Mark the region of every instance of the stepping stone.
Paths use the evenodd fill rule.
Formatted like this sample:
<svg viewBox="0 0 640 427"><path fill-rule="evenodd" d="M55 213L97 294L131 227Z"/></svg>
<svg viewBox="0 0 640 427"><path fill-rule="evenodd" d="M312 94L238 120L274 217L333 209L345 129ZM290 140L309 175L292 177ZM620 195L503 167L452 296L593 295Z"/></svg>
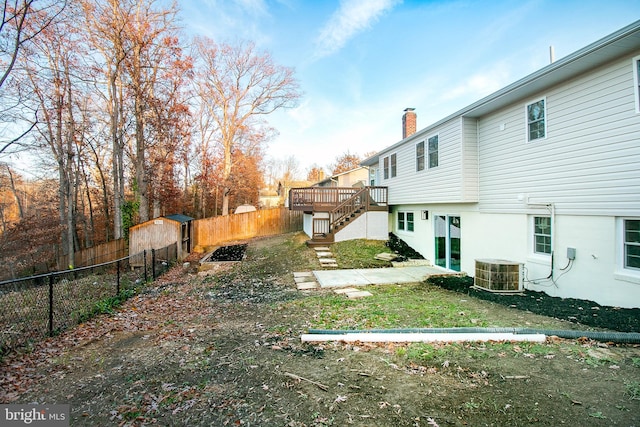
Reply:
<svg viewBox="0 0 640 427"><path fill-rule="evenodd" d="M297 285L297 289L300 290L307 290L318 289L319 287L318 283L314 281L315 282L310 282L298 283Z"/></svg>
<svg viewBox="0 0 640 427"><path fill-rule="evenodd" d="M294 278L299 277L313 277L313 272L293 272Z"/></svg>
<svg viewBox="0 0 640 427"><path fill-rule="evenodd" d="M350 299L354 299L361 298L371 296L373 295L370 292L366 291L357 291L355 292L351 292L344 294Z"/></svg>
<svg viewBox="0 0 640 427"><path fill-rule="evenodd" d="M331 257L334 255L330 252L318 252L316 253L318 257Z"/></svg>
<svg viewBox="0 0 640 427"><path fill-rule="evenodd" d="M324 265L329 264L336 264L337 266L337 262L335 259L331 258L319 258L319 262Z"/></svg>
<svg viewBox="0 0 640 427"><path fill-rule="evenodd" d="M342 294L354 292L359 292L359 290L355 288L342 288L340 289L336 289L334 292L337 294Z"/></svg>
<svg viewBox="0 0 640 427"><path fill-rule="evenodd" d="M320 247L314 247L314 250L318 252L318 251L322 252L326 251L330 251L330 248L328 247L321 246L323 247L318 246Z"/></svg>
<svg viewBox="0 0 640 427"><path fill-rule="evenodd" d="M306 277L308 276L305 276L301 277L294 277L294 281L297 283L302 283L315 282L315 278L312 276Z"/></svg>
<svg viewBox="0 0 640 427"><path fill-rule="evenodd" d="M388 253L379 253L381 254L377 254L374 258L380 260L391 261L397 258L397 256L396 254Z"/></svg>

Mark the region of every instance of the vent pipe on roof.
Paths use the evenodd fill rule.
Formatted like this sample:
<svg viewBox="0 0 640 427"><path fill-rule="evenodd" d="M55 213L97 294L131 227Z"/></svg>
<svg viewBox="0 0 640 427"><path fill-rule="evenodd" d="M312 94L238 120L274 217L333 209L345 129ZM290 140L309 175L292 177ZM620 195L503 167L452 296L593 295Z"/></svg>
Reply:
<svg viewBox="0 0 640 427"><path fill-rule="evenodd" d="M551 45L549 47L550 63L554 63L555 61L555 56L554 47L555 46Z"/></svg>
<svg viewBox="0 0 640 427"><path fill-rule="evenodd" d="M405 112L402 118L402 135L403 139L408 137L415 133L417 129L416 124L417 120L417 116L415 112L414 113L415 108L407 108L403 111Z"/></svg>

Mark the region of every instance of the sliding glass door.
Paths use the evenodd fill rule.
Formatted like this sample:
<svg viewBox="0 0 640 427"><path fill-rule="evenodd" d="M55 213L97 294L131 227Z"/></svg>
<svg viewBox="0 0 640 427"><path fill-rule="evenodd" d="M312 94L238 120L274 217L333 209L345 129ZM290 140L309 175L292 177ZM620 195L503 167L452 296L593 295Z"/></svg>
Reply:
<svg viewBox="0 0 640 427"><path fill-rule="evenodd" d="M454 216L436 215L434 218L435 254L435 261L436 265L456 271L460 271L461 251L460 253L461 222L459 216Z"/></svg>

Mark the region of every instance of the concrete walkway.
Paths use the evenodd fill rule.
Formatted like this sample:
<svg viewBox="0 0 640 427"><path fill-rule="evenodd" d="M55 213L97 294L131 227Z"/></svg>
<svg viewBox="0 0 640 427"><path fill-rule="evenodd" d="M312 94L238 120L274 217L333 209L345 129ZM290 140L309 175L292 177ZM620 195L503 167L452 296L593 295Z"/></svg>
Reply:
<svg viewBox="0 0 640 427"><path fill-rule="evenodd" d="M317 282L321 288L334 288L354 286L363 286L375 284L394 284L420 282L432 275L453 274L459 274L445 269L431 266L408 266L404 267L362 269L327 270L313 271L315 277Z"/></svg>

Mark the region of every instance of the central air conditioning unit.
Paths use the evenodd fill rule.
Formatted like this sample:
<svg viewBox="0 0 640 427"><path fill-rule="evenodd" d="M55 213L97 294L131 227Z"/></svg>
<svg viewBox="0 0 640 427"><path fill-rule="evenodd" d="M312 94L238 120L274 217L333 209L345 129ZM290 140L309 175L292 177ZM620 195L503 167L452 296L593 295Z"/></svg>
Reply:
<svg viewBox="0 0 640 427"><path fill-rule="evenodd" d="M475 269L474 286L481 289L493 292L502 293L516 293L523 291L523 270L524 264L507 260L495 259L477 259L475 262Z"/></svg>

